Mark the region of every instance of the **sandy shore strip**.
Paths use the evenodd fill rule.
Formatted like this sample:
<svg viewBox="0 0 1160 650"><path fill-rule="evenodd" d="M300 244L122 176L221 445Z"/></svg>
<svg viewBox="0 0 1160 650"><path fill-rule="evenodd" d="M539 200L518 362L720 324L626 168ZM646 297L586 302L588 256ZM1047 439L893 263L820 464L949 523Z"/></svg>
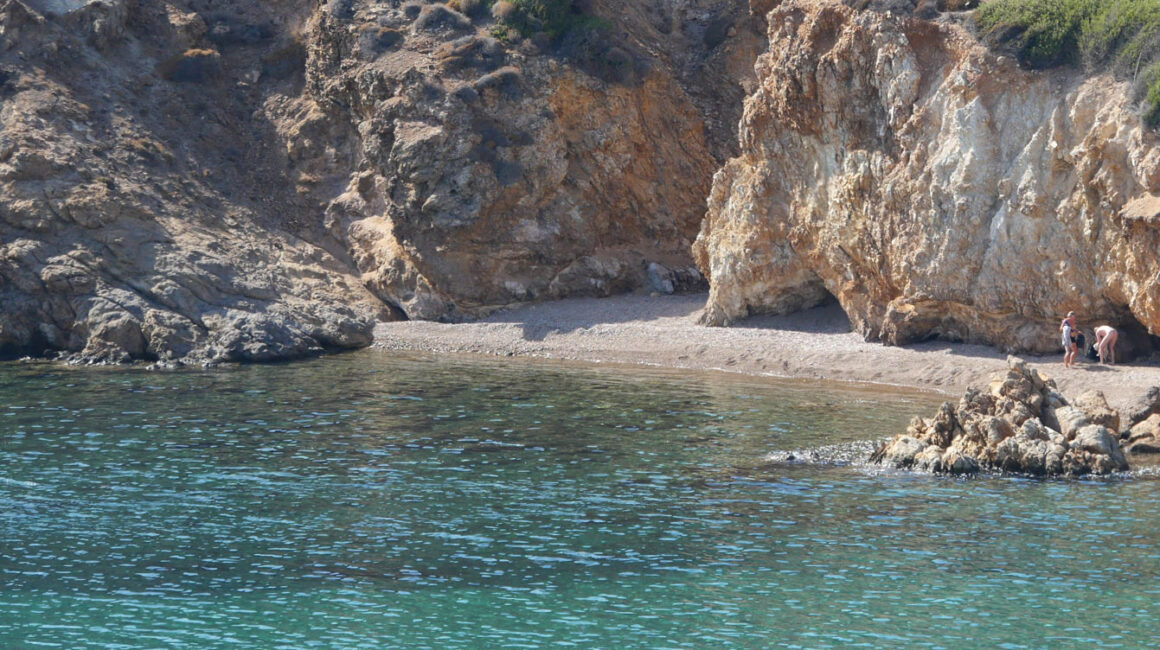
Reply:
<svg viewBox="0 0 1160 650"><path fill-rule="evenodd" d="M934 341L897 348L867 341L849 329L848 320L838 305L832 304L787 316L756 316L730 328L708 328L696 323L707 298L705 294L669 296L630 295L599 299L571 299L531 305L497 313L475 323L453 324L413 321L380 324L375 331L375 347L390 349L532 357L740 373L748 375L881 384L942 392L956 399L970 386L981 386L1007 363L1005 355L990 347ZM1136 363L1104 366L1084 359L1073 369L1063 369L1062 353L1053 357L1024 357L1028 363L1055 379L1065 395L1076 396L1088 389L1102 390L1113 407L1124 411L1152 386L1160 385L1160 365Z"/></svg>

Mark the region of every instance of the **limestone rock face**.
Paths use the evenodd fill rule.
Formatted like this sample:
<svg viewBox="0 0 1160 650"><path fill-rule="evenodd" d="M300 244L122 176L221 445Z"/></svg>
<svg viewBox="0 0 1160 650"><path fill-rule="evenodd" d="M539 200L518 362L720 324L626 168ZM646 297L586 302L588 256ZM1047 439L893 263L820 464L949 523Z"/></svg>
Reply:
<svg viewBox="0 0 1160 650"><path fill-rule="evenodd" d="M178 361L269 360L369 344L376 320L403 317L455 320L524 301L642 289L679 292L704 283L690 255L712 170L734 152L741 96L753 90L752 60L765 41L744 0L676 0L589 3L615 26L624 46L588 68L529 39L498 42L489 15L467 17L441 4L367 0L161 0L0 0L0 358L60 353L75 361Z"/></svg>
<svg viewBox="0 0 1160 650"><path fill-rule="evenodd" d="M1109 409L1099 392L1087 393L1071 403L1056 390L1055 382L1011 356L1007 373L996 376L985 390L970 389L957 405L946 401L933 418L914 418L906 432L883 444L872 456L871 461L898 467L945 474L972 474L981 470L1011 472L1040 476L1104 474L1129 468L1114 429L1107 426L1110 411L1118 423L1118 415Z"/></svg>
<svg viewBox="0 0 1160 650"><path fill-rule="evenodd" d="M758 38L744 2L699 1L667 3L595 3L630 38L612 48L620 63L596 72L541 53L533 43L505 44L463 20L430 22L435 15L373 2L353 2L345 16L317 13L309 26L307 85L318 104L317 128L333 140L344 129L360 170L327 206L327 228L347 241L367 288L411 318L459 320L517 303L570 296L602 296L638 289L673 292L706 286L688 251L698 230L713 168L727 154L721 118L737 109ZM723 74L676 74L669 64L699 51ZM661 55L646 62L627 42L639 42ZM367 38L367 29L404 36Z"/></svg>
<svg viewBox="0 0 1160 650"><path fill-rule="evenodd" d="M1008 350L1043 353L1057 350L1057 320L1070 309L1079 312L1082 321L1160 335L1160 151L1156 135L1143 128L1126 86L1105 77L1086 79L1071 71L1022 71L1015 61L992 54L953 19L924 20L901 12L858 11L837 0L790 0L768 4L769 50L758 59L759 88L747 99L740 129L740 153L716 173L694 255L712 285L704 320L722 325L752 313L794 311L834 295L857 332L896 345L933 337L997 345Z"/></svg>

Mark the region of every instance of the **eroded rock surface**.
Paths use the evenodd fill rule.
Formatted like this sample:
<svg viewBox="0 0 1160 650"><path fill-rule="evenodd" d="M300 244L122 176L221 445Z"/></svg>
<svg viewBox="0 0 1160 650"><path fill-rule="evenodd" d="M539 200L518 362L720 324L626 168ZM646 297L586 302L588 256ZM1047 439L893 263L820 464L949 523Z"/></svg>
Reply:
<svg viewBox="0 0 1160 650"><path fill-rule="evenodd" d="M620 49L587 67L529 40L497 41L487 12L465 16L440 3L360 0L161 0L2 0L0 18L0 357L62 352L79 361L115 361L138 358L174 361L268 360L369 344L374 321L386 318L459 319L525 301L633 290L680 291L704 284L689 254L712 170L731 153L740 97L752 89L752 58L764 42L745 0L643 0L587 3L614 26Z"/></svg>
<svg viewBox="0 0 1160 650"><path fill-rule="evenodd" d="M455 320L517 303L570 296L603 296L638 289L674 292L706 286L688 251L699 227L711 173L726 152L724 118L735 114L759 37L743 2L676 2L595 3L624 35L587 65L544 54L531 42L502 43L470 23L425 20L423 10L409 23L407 6L355 1L345 18L323 13L313 17L307 83L321 110L315 121L331 141L343 127L361 171L327 207L327 227L347 240L368 289L412 318ZM381 37L367 38L367 28L403 35L399 44L383 46Z"/></svg>
<svg viewBox="0 0 1160 650"><path fill-rule="evenodd" d="M181 10L175 3L95 2L10 2L0 3L0 348L3 357L60 350L81 361L122 361L135 358L169 361L269 360L368 344L382 307L335 250L307 237L294 221L309 215L309 207L277 189L284 156L269 154L268 123L252 119L256 89L223 68L251 55L212 42L220 21ZM277 20L279 3L269 3L235 19L263 24Z"/></svg>
<svg viewBox="0 0 1160 650"><path fill-rule="evenodd" d="M906 431L883 444L872 456L872 461L900 468L947 474L972 474L982 470L1009 472L1042 476L1104 474L1127 470L1128 466L1118 440L1119 415L1107 405L1102 393L1091 391L1070 401L1057 391L1055 382L1017 358L1009 357L1007 372L996 376L985 389L970 389L957 405L946 401L933 418L914 418Z"/></svg>
<svg viewBox="0 0 1160 650"><path fill-rule="evenodd" d="M898 344L933 338L992 344L1011 351L1050 352L1058 349L1056 325L1063 312L1077 310L1083 323L1108 323L1126 330L1160 334L1160 151L1156 134L1144 129L1127 87L1107 77L1085 78L1073 71L1033 72L987 50L950 13L929 21L905 11L859 11L838 0L789 0L768 5L769 51L758 60L759 89L748 98L740 129L741 153L715 175L708 214L694 249L699 266L712 281L705 321L722 325L756 312L794 312L835 295L857 330L869 339Z"/></svg>

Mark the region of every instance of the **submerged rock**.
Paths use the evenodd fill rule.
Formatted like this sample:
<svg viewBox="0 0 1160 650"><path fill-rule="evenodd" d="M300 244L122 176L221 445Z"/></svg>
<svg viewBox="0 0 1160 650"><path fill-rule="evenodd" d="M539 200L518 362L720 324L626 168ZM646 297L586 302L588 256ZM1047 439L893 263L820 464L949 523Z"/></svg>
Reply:
<svg viewBox="0 0 1160 650"><path fill-rule="evenodd" d="M1107 404L1101 392L1091 390L1071 402L1058 392L1055 382L1016 357L1009 357L1007 371L994 377L985 390L969 389L957 406L946 401L933 418L915 418L906 431L880 446L871 457L872 462L929 472L962 475L987 470L1021 473L1039 476L1105 474L1129 468L1116 435L1120 417Z"/></svg>

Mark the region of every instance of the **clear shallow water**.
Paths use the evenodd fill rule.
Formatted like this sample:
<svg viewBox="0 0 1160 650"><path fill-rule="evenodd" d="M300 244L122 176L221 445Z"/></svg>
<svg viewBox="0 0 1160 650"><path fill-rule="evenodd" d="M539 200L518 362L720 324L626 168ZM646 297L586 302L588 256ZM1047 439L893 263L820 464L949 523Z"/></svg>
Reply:
<svg viewBox="0 0 1160 650"><path fill-rule="evenodd" d="M877 471L847 463L767 464L761 459L771 451L826 447L828 457L853 458L938 403L937 397L663 372L391 355L371 351L302 363L174 373L0 365L0 647L208 648L769 647L1138 647L1160 643L1160 538L1155 511L1157 482L1150 474L1107 481L1052 482L1005 478L955 480Z"/></svg>

